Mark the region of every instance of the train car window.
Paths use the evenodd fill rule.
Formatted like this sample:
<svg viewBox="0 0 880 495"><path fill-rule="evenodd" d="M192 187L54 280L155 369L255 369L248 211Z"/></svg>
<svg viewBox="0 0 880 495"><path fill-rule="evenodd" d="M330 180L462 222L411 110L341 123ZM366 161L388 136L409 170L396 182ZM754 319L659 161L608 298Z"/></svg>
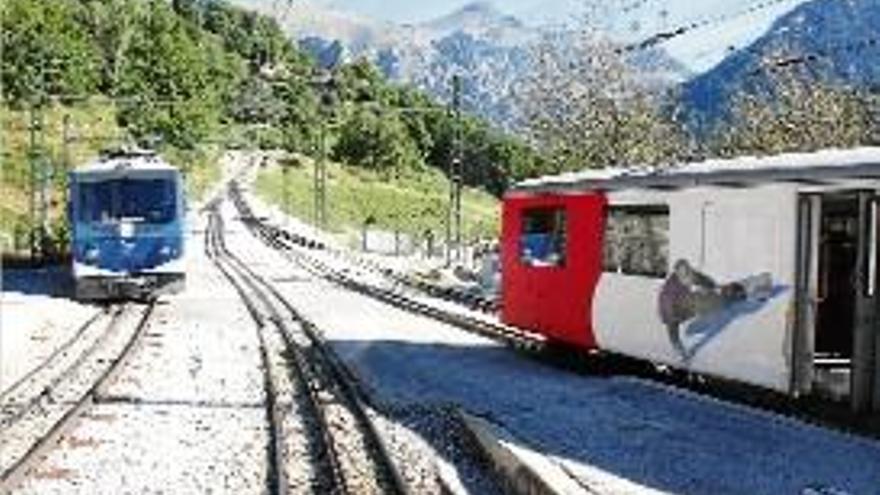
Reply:
<svg viewBox="0 0 880 495"><path fill-rule="evenodd" d="M564 266L566 255L566 213L564 208L558 207L554 208L537 208L525 210L523 215L522 228L520 239L520 259L523 264L534 267L553 267Z"/></svg>
<svg viewBox="0 0 880 495"><path fill-rule="evenodd" d="M123 219L146 223L162 224L172 221L176 218L176 186L174 180L164 179L117 179L90 183L80 183L79 188L80 203L79 222L111 222Z"/></svg>
<svg viewBox="0 0 880 495"><path fill-rule="evenodd" d="M667 275L668 265L669 209L664 205L645 205L643 206L613 206L608 208L605 234L603 271L662 278Z"/></svg>

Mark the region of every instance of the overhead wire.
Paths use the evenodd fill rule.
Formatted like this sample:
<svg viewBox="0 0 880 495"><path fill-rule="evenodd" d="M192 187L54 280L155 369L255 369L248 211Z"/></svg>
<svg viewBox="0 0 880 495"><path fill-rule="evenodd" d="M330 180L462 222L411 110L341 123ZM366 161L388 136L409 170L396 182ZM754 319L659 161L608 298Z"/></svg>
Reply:
<svg viewBox="0 0 880 495"><path fill-rule="evenodd" d="M750 5L744 9L694 20L680 24L674 28L657 32L639 41L624 45L619 51L623 53L628 53L649 50L669 41L695 31L731 21L738 18L761 12L785 3L793 3L797 0L761 0Z"/></svg>
<svg viewBox="0 0 880 495"><path fill-rule="evenodd" d="M792 68L806 65L826 60L830 61L834 59L834 55L842 53L858 53L868 49L880 47L880 38L874 37L869 37L832 45L827 45L823 48L811 52L794 55L779 56L762 62L759 67L752 72L753 76L759 74L768 69L773 70L779 70Z"/></svg>

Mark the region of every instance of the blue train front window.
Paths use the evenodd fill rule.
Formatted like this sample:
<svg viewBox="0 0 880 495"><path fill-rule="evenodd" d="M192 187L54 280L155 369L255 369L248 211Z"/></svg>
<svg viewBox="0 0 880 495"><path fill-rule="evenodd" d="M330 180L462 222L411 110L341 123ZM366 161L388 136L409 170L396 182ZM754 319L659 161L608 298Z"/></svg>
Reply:
<svg viewBox="0 0 880 495"><path fill-rule="evenodd" d="M111 222L124 219L129 221L160 224L174 221L176 214L176 183L170 179L131 179L127 178L80 184L80 211L79 220L83 222Z"/></svg>

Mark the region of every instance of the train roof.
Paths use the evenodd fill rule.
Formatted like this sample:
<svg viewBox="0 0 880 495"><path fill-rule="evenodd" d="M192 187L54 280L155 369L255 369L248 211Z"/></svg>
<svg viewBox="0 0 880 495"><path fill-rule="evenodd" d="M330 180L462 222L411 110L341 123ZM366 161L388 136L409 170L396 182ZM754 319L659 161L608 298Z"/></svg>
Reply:
<svg viewBox="0 0 880 495"><path fill-rule="evenodd" d="M166 176L170 173L177 173L178 169L161 158L154 152L147 150L133 150L135 151L115 152L105 153L95 160L71 171L71 175L80 180L87 180L91 178L110 178L118 176L146 176L157 175Z"/></svg>
<svg viewBox="0 0 880 495"><path fill-rule="evenodd" d="M840 180L865 179L880 179L880 147L861 147L849 149L831 149L808 153L793 153L762 157L742 157L731 159L715 159L673 166L595 169L537 178L524 181L514 186L511 192L536 193L569 192L588 190L652 189L671 190L700 186L747 187L774 182L784 182L817 185L829 185Z"/></svg>

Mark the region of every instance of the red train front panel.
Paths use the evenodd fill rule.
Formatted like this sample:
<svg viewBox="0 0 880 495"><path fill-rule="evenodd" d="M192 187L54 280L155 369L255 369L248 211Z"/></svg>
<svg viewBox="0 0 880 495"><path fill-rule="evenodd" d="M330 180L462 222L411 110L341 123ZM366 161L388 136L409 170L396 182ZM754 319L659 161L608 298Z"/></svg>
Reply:
<svg viewBox="0 0 880 495"><path fill-rule="evenodd" d="M602 193L583 193L570 195L510 195L504 200L502 241L503 291L504 300L502 318L505 323L537 331L553 340L588 348L596 348L596 340L592 328L592 302L595 289L601 275L602 239L604 228L604 211L607 201Z"/></svg>

